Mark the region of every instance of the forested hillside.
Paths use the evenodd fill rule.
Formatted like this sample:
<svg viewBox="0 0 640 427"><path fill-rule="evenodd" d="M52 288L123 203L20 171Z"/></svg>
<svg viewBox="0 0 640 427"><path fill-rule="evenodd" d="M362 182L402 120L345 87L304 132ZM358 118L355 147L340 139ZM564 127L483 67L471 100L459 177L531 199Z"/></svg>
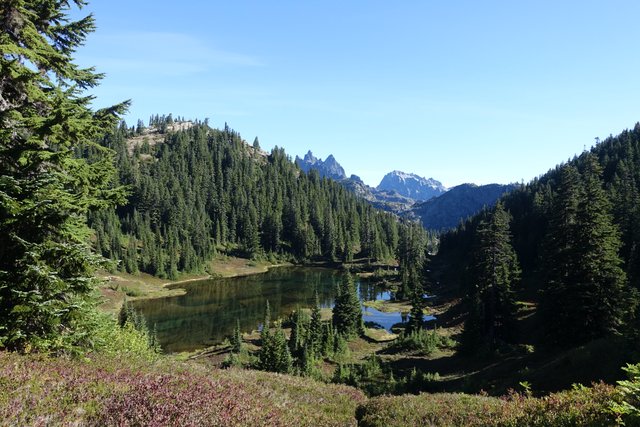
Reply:
<svg viewBox="0 0 640 427"><path fill-rule="evenodd" d="M476 216L457 229L442 236L438 260L442 268L443 281L455 286L457 295L465 298L468 315L464 341L476 350L478 344L495 346L511 342L532 342L535 338L532 331L538 331L540 345L564 347L587 342L594 339L619 335L634 336L640 272L640 124L614 137L610 137L565 164L560 165L542 176L504 196L499 207ZM536 311L535 322L524 330L513 321L518 315L515 304L518 299ZM510 254L512 250L517 256L515 260Z"/></svg>
<svg viewBox="0 0 640 427"><path fill-rule="evenodd" d="M454 228L463 221L481 211L484 207L493 206L502 195L516 187L513 183L509 185L493 184L478 186L474 184L462 184L448 190L444 194L426 201L417 203L410 208L410 217L418 217L427 230L448 230Z"/></svg>
<svg viewBox="0 0 640 427"><path fill-rule="evenodd" d="M321 259L331 261L349 261L355 256L376 260L393 257L397 244L399 223L393 215L376 210L333 181L322 178L316 172L302 173L281 148L275 148L269 155L260 150L257 138L252 147L243 141L238 133L225 126L223 130L212 129L205 123L177 122L170 116L153 117L149 129L139 122L137 128L128 128L124 123L105 138L103 144L116 152L120 183L128 186L130 192L127 203L114 211L103 211L90 216L90 224L95 231L96 246L105 257L121 261L119 268L128 272L144 271L158 276L174 278L179 271L199 271L218 249L247 257L270 256L299 260Z"/></svg>

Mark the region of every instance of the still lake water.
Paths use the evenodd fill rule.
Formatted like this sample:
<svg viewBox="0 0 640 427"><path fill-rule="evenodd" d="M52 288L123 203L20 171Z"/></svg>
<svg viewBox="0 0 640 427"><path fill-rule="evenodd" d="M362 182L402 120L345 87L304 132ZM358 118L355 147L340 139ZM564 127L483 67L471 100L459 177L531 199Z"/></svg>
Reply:
<svg viewBox="0 0 640 427"><path fill-rule="evenodd" d="M145 317L151 330L155 327L158 338L165 352L190 351L219 343L231 335L238 319L243 333L256 329L263 319L266 301L270 304L272 319L284 318L298 308L311 307L314 303L314 289L318 292L321 307L333 307L336 283L342 279L342 273L332 269L296 267L271 268L268 273L233 278L204 280L175 285L186 290L186 295L135 301L134 305ZM406 320L401 313L383 313L375 309L363 307L363 318L366 323L389 330L393 324ZM389 299L393 296L388 291L365 280L355 278L361 301Z"/></svg>

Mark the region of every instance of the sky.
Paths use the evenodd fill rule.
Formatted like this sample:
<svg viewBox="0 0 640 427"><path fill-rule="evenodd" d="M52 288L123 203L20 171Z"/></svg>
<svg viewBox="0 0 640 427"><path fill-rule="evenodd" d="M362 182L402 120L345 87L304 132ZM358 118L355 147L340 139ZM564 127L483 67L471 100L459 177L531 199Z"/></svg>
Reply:
<svg viewBox="0 0 640 427"><path fill-rule="evenodd" d="M388 171L397 170L435 178L449 187L468 182L476 184L526 182L593 145L596 140L632 127L640 120L640 24L640 4L637 0L437 1L276 1L102 1L94 0L78 13L94 13L97 29L74 55L78 63L106 74L99 87L92 89L96 109L130 98L133 103L125 119L131 126L155 113L205 120L219 129L226 123L251 144L257 135L264 150L282 146L292 158L311 150L317 158L334 155L349 174L355 174L374 187Z"/></svg>

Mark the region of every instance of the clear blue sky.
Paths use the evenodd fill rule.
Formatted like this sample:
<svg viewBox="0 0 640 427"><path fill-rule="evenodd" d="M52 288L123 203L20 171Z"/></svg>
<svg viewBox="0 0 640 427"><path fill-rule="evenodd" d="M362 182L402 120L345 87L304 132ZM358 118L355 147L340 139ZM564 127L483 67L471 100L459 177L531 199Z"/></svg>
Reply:
<svg viewBox="0 0 640 427"><path fill-rule="evenodd" d="M395 169L435 178L450 186L466 182L480 183L527 181L605 137L633 126L640 118L639 1L511 1L241 1L93 1L82 12L94 12L98 28L75 56L82 65L94 65L107 76L95 91L97 108L131 97L133 104L126 119L130 125L155 113L209 120L217 128L227 123L251 143L257 135L263 148L282 147L293 157L310 149L322 159L333 153L349 174L359 174L367 184L376 186L385 173Z"/></svg>

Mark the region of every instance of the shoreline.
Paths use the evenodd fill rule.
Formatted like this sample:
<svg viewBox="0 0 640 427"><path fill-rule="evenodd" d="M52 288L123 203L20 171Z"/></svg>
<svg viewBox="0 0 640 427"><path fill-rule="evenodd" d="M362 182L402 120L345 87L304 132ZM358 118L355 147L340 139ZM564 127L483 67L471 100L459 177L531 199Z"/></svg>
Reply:
<svg viewBox="0 0 640 427"><path fill-rule="evenodd" d="M117 315L121 309L125 299L131 300L154 299L185 295L186 289L180 285L202 280L211 280L244 277L259 274L263 274L274 268L290 267L323 268L337 269L344 268L345 264L340 262L318 261L299 264L284 262L273 264L263 261L255 261L243 258L225 256L211 260L209 265L211 273L207 275L187 275L174 281L169 281L144 273L131 274L119 272L114 274L103 271L97 273L96 276L105 280L98 288L103 298L100 310ZM362 277L368 276L371 272L359 271L355 273ZM348 264L351 267L360 263L353 262Z"/></svg>
<svg viewBox="0 0 640 427"><path fill-rule="evenodd" d="M222 279L240 277L267 273L271 268L292 267L297 265L291 263L263 264L251 265L255 262L246 259L238 258L231 258L215 264L212 274L195 276L187 275L183 278L173 281L169 281L144 273L133 274L123 273L113 274L99 271L95 276L105 280L98 288L103 298L103 302L100 306L101 310L116 315L120 311L125 299L129 300L156 299L182 295L186 294L186 289L180 285L196 281Z"/></svg>

